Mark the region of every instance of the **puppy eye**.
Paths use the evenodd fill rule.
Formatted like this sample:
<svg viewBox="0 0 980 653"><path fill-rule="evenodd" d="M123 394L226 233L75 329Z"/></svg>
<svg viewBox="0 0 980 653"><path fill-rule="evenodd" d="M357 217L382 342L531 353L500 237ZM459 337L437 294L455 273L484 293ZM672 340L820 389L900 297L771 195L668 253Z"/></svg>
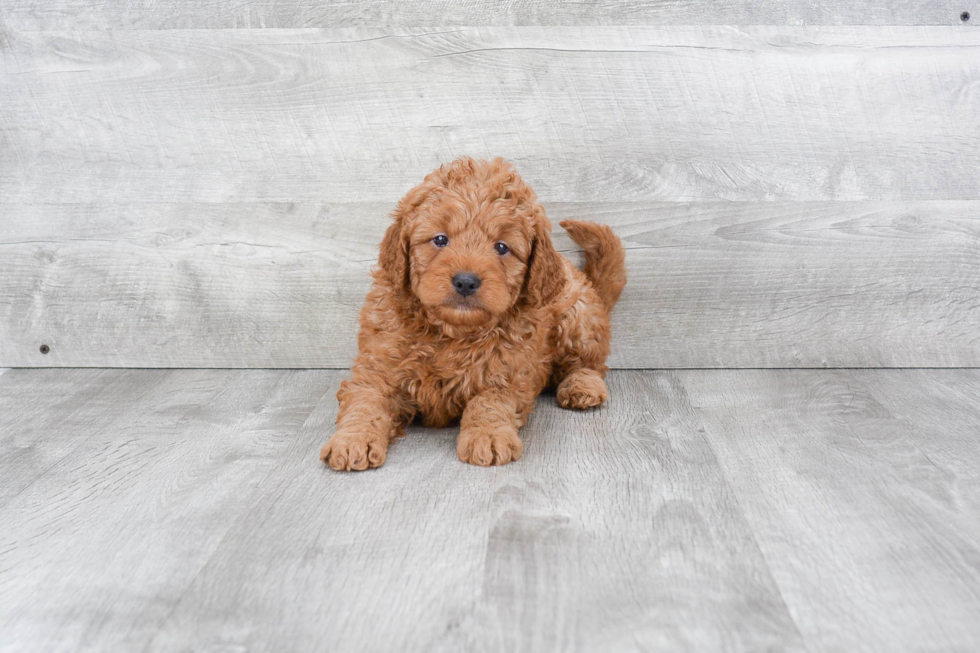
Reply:
<svg viewBox="0 0 980 653"><path fill-rule="evenodd" d="M436 236L432 240L432 242L436 247L441 248L446 246L449 244L449 240L447 236L441 234Z"/></svg>
<svg viewBox="0 0 980 653"><path fill-rule="evenodd" d="M497 253L502 256L506 254L510 251L508 246L502 242L497 242L494 247Z"/></svg>

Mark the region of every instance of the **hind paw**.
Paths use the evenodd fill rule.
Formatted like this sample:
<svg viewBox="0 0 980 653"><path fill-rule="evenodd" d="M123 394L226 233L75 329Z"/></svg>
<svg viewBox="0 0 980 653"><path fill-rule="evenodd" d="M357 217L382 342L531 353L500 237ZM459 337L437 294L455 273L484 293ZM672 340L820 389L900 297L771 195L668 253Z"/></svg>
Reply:
<svg viewBox="0 0 980 653"><path fill-rule="evenodd" d="M564 378L557 388L557 402L562 408L583 410L599 406L608 398L608 389L601 375L597 371L589 369L580 369L574 371Z"/></svg>

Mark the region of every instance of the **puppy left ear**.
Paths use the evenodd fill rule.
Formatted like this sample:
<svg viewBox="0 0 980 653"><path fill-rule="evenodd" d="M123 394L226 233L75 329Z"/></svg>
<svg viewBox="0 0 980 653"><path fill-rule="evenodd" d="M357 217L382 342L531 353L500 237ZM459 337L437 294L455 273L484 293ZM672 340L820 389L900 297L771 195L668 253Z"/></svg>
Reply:
<svg viewBox="0 0 980 653"><path fill-rule="evenodd" d="M551 224L539 206L532 217L534 234L525 287L525 297L528 304L537 307L548 305L564 288L566 283L563 259L554 247L551 238Z"/></svg>

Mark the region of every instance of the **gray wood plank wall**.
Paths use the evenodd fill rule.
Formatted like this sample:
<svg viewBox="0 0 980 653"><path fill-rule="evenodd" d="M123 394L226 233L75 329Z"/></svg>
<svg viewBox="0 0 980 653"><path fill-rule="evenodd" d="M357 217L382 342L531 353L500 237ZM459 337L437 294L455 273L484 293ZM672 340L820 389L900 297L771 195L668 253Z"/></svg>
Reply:
<svg viewBox="0 0 980 653"><path fill-rule="evenodd" d="M345 367L354 355L356 317L389 208L429 170L461 154L509 157L538 192L553 217L592 218L612 224L628 246L631 280L615 318L615 367L980 366L980 129L980 33L969 24L950 25L952 5L920 3L894 8L796 3L782 14L764 4L731 3L696 20L673 4L577 3L567 16L546 3L500 3L498 19L466 2L450 17L432 5L330 4L303 12L293 5L253 3L250 15L219 12L223 4L129 3L120 13L82 0L44 4L12 2L0 30L0 366ZM367 24L401 25L320 29L209 29L245 24L278 27ZM668 25L673 22L738 23L758 10L771 26ZM468 14L468 21L566 26L455 27ZM605 22L658 22L664 25L594 27ZM430 25L419 28L425 7L433 12ZM560 245L574 255L569 239L556 233ZM841 21L881 26L833 26Z"/></svg>
<svg viewBox="0 0 980 653"><path fill-rule="evenodd" d="M408 2L385 0L321 0L314 2L271 0L254 0L247 3L191 0L120 0L111 3L83 0L7 0L6 18L13 28L33 30L94 29L245 28L287 28L353 26L368 25L374 26L593 25L695 25L699 24L742 25L949 25L961 23L961 14L971 4L950 0L789 0L691 0L685 3L672 0L415 0Z"/></svg>

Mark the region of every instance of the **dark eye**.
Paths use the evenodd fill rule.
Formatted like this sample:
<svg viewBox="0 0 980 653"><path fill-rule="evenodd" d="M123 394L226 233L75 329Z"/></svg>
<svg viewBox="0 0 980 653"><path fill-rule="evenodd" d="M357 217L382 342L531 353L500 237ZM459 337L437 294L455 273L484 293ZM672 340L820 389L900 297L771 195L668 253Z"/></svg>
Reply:
<svg viewBox="0 0 980 653"><path fill-rule="evenodd" d="M494 247L496 252L501 256L506 254L510 251L508 246L502 242L497 242Z"/></svg>
<svg viewBox="0 0 980 653"><path fill-rule="evenodd" d="M449 240L447 236L441 234L436 236L432 240L432 242L436 247L441 248L446 246L449 244Z"/></svg>

